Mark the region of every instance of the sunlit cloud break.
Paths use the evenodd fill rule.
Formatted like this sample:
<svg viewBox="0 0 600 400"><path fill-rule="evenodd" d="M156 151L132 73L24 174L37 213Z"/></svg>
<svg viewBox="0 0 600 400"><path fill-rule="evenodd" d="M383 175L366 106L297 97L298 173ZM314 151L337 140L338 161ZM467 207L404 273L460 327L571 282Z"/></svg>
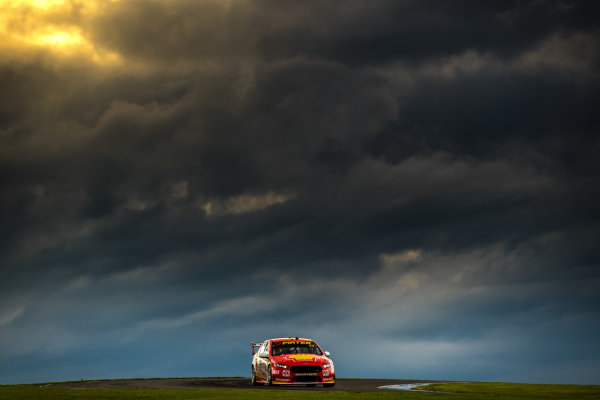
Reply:
<svg viewBox="0 0 600 400"><path fill-rule="evenodd" d="M215 200L204 203L202 206L207 216L213 216L227 214L242 214L259 211L275 205L285 203L296 196L292 194L279 194L272 192L266 192L268 193L258 195L254 194L245 194L229 198L224 201Z"/></svg>
<svg viewBox="0 0 600 400"><path fill-rule="evenodd" d="M0 48L4 48L14 53L30 53L37 50L46 50L58 56L80 56L99 64L115 64L121 62L121 58L118 53L105 48L99 47L91 40L88 30L94 17L101 13L103 7L118 0L109 0L104 2L94 1L42 0L23 1L1 0L0 6L4 10L0 16L0 30L3 38L0 42Z"/></svg>

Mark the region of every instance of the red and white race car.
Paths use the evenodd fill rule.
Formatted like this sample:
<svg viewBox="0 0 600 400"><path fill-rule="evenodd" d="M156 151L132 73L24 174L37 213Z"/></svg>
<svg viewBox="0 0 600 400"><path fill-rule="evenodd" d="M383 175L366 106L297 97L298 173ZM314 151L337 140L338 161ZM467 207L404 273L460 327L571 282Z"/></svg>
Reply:
<svg viewBox="0 0 600 400"><path fill-rule="evenodd" d="M258 343L252 342L252 385L263 383L268 385L279 384L304 384L310 386L318 384L328 387L335 385L335 375L333 362L329 357L329 352L324 352L317 343L310 339L297 338L283 338L269 339Z"/></svg>

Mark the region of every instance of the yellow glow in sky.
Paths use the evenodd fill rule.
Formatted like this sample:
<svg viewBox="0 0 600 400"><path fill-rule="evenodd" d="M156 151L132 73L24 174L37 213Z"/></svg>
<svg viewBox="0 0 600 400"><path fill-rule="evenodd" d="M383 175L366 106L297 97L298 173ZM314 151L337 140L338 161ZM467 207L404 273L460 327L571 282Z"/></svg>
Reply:
<svg viewBox="0 0 600 400"><path fill-rule="evenodd" d="M81 42L81 37L77 36L64 32L58 32L52 35L46 35L41 38L42 42L53 45L73 45L77 44Z"/></svg>
<svg viewBox="0 0 600 400"><path fill-rule="evenodd" d="M104 1L98 2L91 0L0 0L0 48L7 46L28 49L43 48L59 55L73 55L84 56L100 64L113 64L119 61L120 57L116 54L103 49L99 49L89 40L83 27L86 26L87 19L101 11L101 5L108 3Z"/></svg>
<svg viewBox="0 0 600 400"><path fill-rule="evenodd" d="M45 8L59 6L66 4L66 0L32 0L28 2L26 1L22 1L20 2L28 3L35 7L40 7Z"/></svg>
<svg viewBox="0 0 600 400"><path fill-rule="evenodd" d="M77 33L71 33L64 31L55 31L55 32L48 34L41 35L37 37L32 37L31 42L36 44L52 46L61 47L76 46L84 44L85 40Z"/></svg>

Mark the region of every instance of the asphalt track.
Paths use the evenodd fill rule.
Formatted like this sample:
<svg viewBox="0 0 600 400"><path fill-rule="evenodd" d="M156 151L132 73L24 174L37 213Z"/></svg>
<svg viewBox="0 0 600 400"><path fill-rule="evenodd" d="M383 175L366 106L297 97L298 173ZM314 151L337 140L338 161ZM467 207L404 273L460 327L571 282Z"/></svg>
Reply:
<svg viewBox="0 0 600 400"><path fill-rule="evenodd" d="M382 386L418 383L432 383L440 381L422 380L376 379L363 379L337 378L335 387L325 388L321 385L313 387L285 385L264 386L264 385L252 386L249 378L232 377L234 378L174 378L152 379L134 379L100 380L53 383L46 385L76 388L101 388L124 389L195 389L202 388L225 389L281 390L322 391L342 391L361 392L396 391L392 389L378 389Z"/></svg>

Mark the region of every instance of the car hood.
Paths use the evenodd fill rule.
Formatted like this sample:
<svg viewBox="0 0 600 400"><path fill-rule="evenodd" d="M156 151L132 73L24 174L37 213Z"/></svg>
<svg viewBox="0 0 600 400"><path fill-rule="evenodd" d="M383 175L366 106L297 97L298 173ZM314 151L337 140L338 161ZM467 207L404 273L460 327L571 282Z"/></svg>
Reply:
<svg viewBox="0 0 600 400"><path fill-rule="evenodd" d="M302 353L298 354L288 354L277 356L272 356L272 360L277 363L293 366L298 365L321 365L329 363L331 361L325 356L321 355L307 354Z"/></svg>

